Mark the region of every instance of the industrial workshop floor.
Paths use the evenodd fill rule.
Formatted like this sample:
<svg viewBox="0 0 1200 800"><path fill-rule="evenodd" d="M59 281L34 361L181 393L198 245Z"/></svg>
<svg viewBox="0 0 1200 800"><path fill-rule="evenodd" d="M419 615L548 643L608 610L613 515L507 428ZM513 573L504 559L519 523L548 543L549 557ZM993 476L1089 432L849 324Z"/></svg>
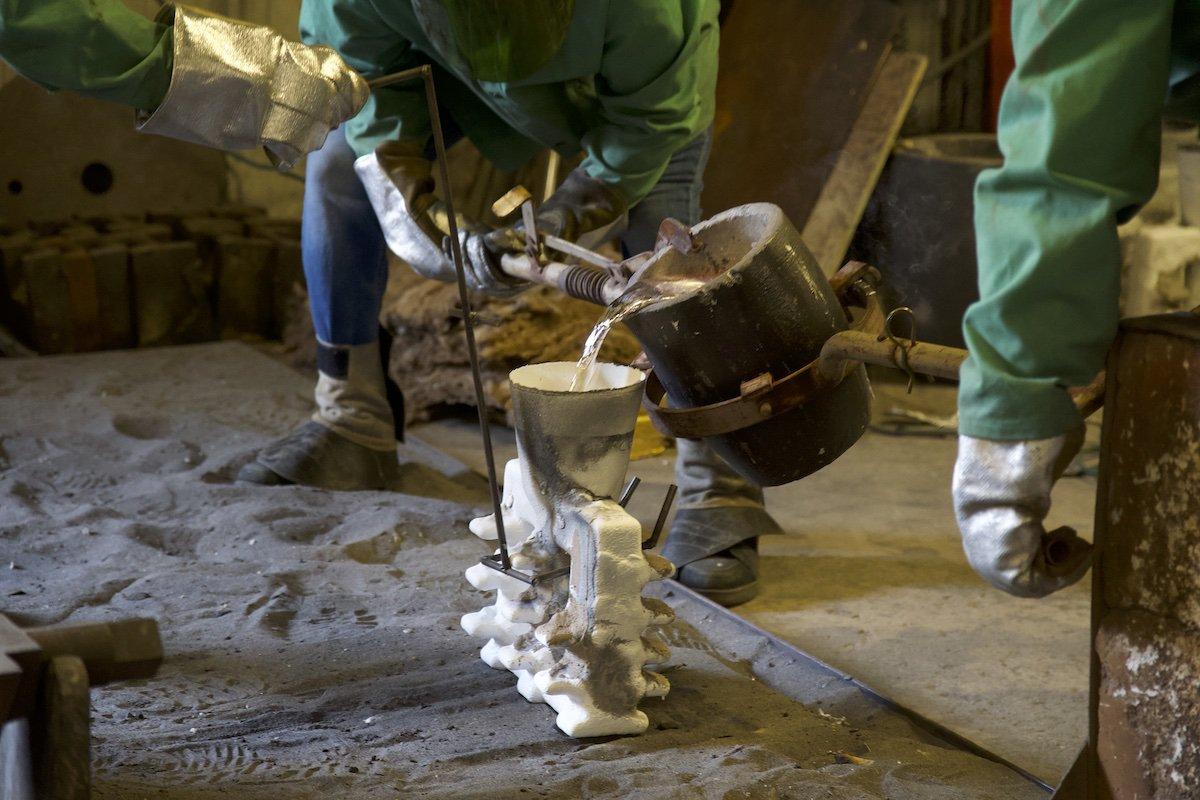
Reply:
<svg viewBox="0 0 1200 800"><path fill-rule="evenodd" d="M973 574L963 556L948 494L957 441L953 435L892 435L871 431L836 463L800 482L767 490L767 505L786 533L761 541L763 590L757 599L736 609L744 617L909 708L945 726L1055 785L1073 762L1086 736L1088 667L1089 580L1040 602L1013 598L990 588ZM1090 539L1096 479L1084 475L1062 479L1055 490L1049 523L1070 525ZM918 385L912 398L893 385L877 387L877 419L897 406L940 420L954 413L954 387ZM468 421L440 421L416 429L424 440L481 470L477 429ZM641 520L652 521L666 486L672 479L673 459L669 454L633 463L632 473L645 480L630 508ZM1089 444L1078 463L1093 464L1098 432L1097 417L1089 427ZM516 453L512 433L502 428L495 435L504 459Z"/></svg>
<svg viewBox="0 0 1200 800"><path fill-rule="evenodd" d="M789 665L755 658L763 642L737 642L687 611L671 632L670 697L646 703L652 730L642 737L579 741L558 734L549 708L522 701L509 674L488 669L456 620L487 601L464 582L461 571L486 549L464 531L483 498L478 477L433 449L413 443L402 493L342 493L236 485L230 479L259 446L306 418L312 382L246 346L225 344L0 362L0 609L25 625L145 614L159 619L168 656L157 678L93 691L93 748L98 798L329 797L516 798L823 798L915 800L1033 798L1045 795L1014 772L931 739L886 709L864 709L845 682L820 675L796 693L779 694L769 673ZM1039 605L1006 600L981 588L960 563L944 498L950 447L945 441L870 437L831 470L771 496L790 536L765 543L768 588L744 613L882 691L1046 776L1064 762L1081 720L1081 594ZM417 435L466 460L478 455L467 424L423 425ZM659 494L652 486L641 489L634 507L645 519ZM638 463L644 477L665 478L667 459Z"/></svg>

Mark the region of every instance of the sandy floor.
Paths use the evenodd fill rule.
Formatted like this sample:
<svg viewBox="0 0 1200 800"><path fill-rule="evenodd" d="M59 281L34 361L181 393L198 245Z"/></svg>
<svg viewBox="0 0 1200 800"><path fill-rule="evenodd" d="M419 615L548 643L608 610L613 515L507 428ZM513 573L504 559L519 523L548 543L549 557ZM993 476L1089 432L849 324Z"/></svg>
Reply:
<svg viewBox="0 0 1200 800"><path fill-rule="evenodd" d="M966 564L950 505L949 488L956 447L955 437L890 436L871 432L834 464L801 481L767 490L768 506L786 533L762 539L762 594L736 610L745 618L870 685L878 691L1030 771L1054 786L1073 762L1086 736L1087 712L1089 603L1088 581L1039 602L1014 598L986 586ZM1050 523L1071 525L1090 538L1095 497L1095 478L1074 476L1057 483ZM652 520L673 470L673 454L633 463L632 471L645 481L630 507L642 520ZM416 429L428 441L472 465L479 464L477 431L471 423L446 420ZM953 387L918 386L916 396L902 401L938 415L953 412ZM512 453L511 435L501 429L495 434L502 453ZM889 390L878 386L877 407L889 406Z"/></svg>
<svg viewBox="0 0 1200 800"><path fill-rule="evenodd" d="M307 416L309 382L246 347L223 345L0 363L0 565L0 604L21 623L147 615L159 618L169 656L157 679L93 692L98 798L304 797L1011 798L1042 796L1031 785L1001 767L947 748L890 717L864 724L791 700L753 679L751 661L736 662L687 619L673 629L672 694L648 705L652 732L637 738L578 742L556 732L549 709L522 701L509 674L488 669L456 620L484 603L460 576L483 550L464 530L481 497L479 480L436 453L414 446L403 493L330 493L299 488L265 489L232 485L229 479L259 445Z"/></svg>

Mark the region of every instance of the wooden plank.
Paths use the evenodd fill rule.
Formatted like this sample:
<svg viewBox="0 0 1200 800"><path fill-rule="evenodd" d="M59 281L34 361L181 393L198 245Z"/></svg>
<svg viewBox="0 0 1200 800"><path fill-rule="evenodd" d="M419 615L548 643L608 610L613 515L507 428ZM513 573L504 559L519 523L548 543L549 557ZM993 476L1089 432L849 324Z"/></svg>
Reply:
<svg viewBox="0 0 1200 800"><path fill-rule="evenodd" d="M272 312L272 338L283 339L285 330L295 321L295 314L307 314L307 304L301 304L296 301L297 296L304 293L305 281L302 263L300 242L288 239L275 240L274 261L272 272L273 293Z"/></svg>
<svg viewBox="0 0 1200 800"><path fill-rule="evenodd" d="M713 152L706 172L703 200L706 216L743 203L769 201L779 205L795 225L803 228L860 112L899 24L900 10L889 0L848 0L839 3L807 0L785 3L735 2L722 29Z"/></svg>
<svg viewBox="0 0 1200 800"><path fill-rule="evenodd" d="M28 288L21 262L23 255L32 247L35 240L33 232L29 230L21 230L0 237L0 316L13 335L27 345L32 344L31 331L31 315Z"/></svg>
<svg viewBox="0 0 1200 800"><path fill-rule="evenodd" d="M102 338L99 299L95 268L89 253L82 249L72 249L63 253L62 267L71 315L71 326L74 352L88 352L101 349Z"/></svg>
<svg viewBox="0 0 1200 800"><path fill-rule="evenodd" d="M64 272L63 255L57 248L45 248L26 253L21 260L21 268L28 291L30 318L30 338L32 347L41 355L67 353L74 351L74 341L70 297Z"/></svg>
<svg viewBox="0 0 1200 800"><path fill-rule="evenodd" d="M118 243L94 248L90 253L95 272L100 320L100 349L114 349L132 347L135 343L131 284L129 275L128 248Z"/></svg>
<svg viewBox="0 0 1200 800"><path fill-rule="evenodd" d="M23 671L17 662L0 652L0 726L7 719L15 701L23 673Z"/></svg>
<svg viewBox="0 0 1200 800"><path fill-rule="evenodd" d="M939 131L947 132L963 130L963 96L964 90L963 65L959 63L942 75L940 80L942 103L941 121ZM949 5L943 28L942 51L943 58L950 59L966 44L965 25L966 8L964 0L954 0Z"/></svg>
<svg viewBox="0 0 1200 800"><path fill-rule="evenodd" d="M192 343L212 340L214 331L211 295L213 280L212 265L199 257L195 242L170 242L133 247L130 252L130 258L138 347Z"/></svg>
<svg viewBox="0 0 1200 800"><path fill-rule="evenodd" d="M222 237L217 240L216 254L217 258L217 320L219 337L223 339L240 338L269 339L272 332L273 303L275 290L273 278L273 248L270 240L258 238Z"/></svg>
<svg viewBox="0 0 1200 800"><path fill-rule="evenodd" d="M29 701L41 656L39 646L14 623L0 613L0 723L7 719L19 704L23 710Z"/></svg>
<svg viewBox="0 0 1200 800"><path fill-rule="evenodd" d="M927 58L918 54L894 52L888 56L846 143L838 155L836 163L817 200L812 214L802 229L803 238L825 273L830 276L839 268L918 89L927 64Z"/></svg>

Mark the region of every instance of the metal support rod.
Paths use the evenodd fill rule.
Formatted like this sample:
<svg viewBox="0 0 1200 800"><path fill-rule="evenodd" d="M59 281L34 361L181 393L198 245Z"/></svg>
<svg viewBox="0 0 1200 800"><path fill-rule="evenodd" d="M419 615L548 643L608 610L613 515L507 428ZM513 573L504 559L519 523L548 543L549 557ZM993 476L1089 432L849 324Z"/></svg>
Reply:
<svg viewBox="0 0 1200 800"><path fill-rule="evenodd" d="M372 90L418 78L423 80L449 229L451 255L454 263L465 335L472 374L480 428L499 549L501 572L513 574L504 524L499 487L478 353L474 330L474 318L466 280L456 215L451 191L445 145L432 71L429 65L422 66L382 76L367 82Z"/></svg>
<svg viewBox="0 0 1200 800"><path fill-rule="evenodd" d="M568 240L546 233L542 238L545 245L549 248L612 272L620 267L619 263L596 252L588 249Z"/></svg>
<svg viewBox="0 0 1200 800"><path fill-rule="evenodd" d="M658 543L676 496L678 488L676 484L670 484L666 494L650 538L645 541L642 546L644 550L653 549Z"/></svg>
<svg viewBox="0 0 1200 800"><path fill-rule="evenodd" d="M917 341L902 349L890 340L868 332L850 330L837 333L827 340L821 351L817 365L822 379L836 381L853 361L899 369L903 369L898 360L898 349L906 350L908 368L915 373L957 381L961 366L968 356L968 350ZM1106 374L1102 370L1088 386L1071 388L1069 393L1082 418L1086 418L1103 406Z"/></svg>
<svg viewBox="0 0 1200 800"><path fill-rule="evenodd" d="M452 257L454 261L461 308L464 313L463 322L472 374L482 441L502 566L507 570L512 568L504 525L499 487L477 346L475 336L471 302L467 285L455 210L453 203L446 151L432 71L428 64L420 68L425 85L427 101L447 216Z"/></svg>
<svg viewBox="0 0 1200 800"><path fill-rule="evenodd" d="M384 75L370 80L367 83L369 88L373 91L380 88L399 83L406 82L418 78L424 78L426 74L432 72L428 64L422 66Z"/></svg>
<svg viewBox="0 0 1200 800"><path fill-rule="evenodd" d="M621 507L625 508L640 484L641 480L640 477L634 476L630 480L623 491L618 502Z"/></svg>
<svg viewBox="0 0 1200 800"><path fill-rule="evenodd" d="M818 365L822 377L835 380L842 375L847 361L861 362L894 368L898 368L895 358L897 347L887 338L882 340L875 334L863 331L846 330L838 333L829 338L822 348ZM966 350L917 341L908 351L907 358L909 365L914 372L957 381L961 365L968 355Z"/></svg>

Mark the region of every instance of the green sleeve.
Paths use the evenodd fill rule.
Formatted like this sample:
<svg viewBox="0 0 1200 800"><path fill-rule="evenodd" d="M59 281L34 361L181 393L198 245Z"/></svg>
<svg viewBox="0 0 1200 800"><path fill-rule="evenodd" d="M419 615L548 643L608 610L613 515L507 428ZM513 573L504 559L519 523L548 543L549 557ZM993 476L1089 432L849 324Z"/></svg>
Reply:
<svg viewBox="0 0 1200 800"><path fill-rule="evenodd" d="M1154 193L1158 174L1162 109L1168 85L1172 0L1060 0L1013 3L1013 33L1016 68L1004 92L999 117L999 143L1004 156L1003 167L982 173L976 185L975 208L980 298L966 313L963 328L970 355L962 370L959 397L959 432L976 437L1006 440L1053 437L1079 422L1065 388L1087 384L1101 368L1117 327L1121 260L1117 227Z"/></svg>
<svg viewBox="0 0 1200 800"><path fill-rule="evenodd" d="M610 3L604 54L595 84L603 118L582 138L586 156L582 166L592 176L613 184L631 206L643 198L657 183L672 156L711 125L713 115L718 39L716 0L688 0L669 4L656 0L614 0Z"/></svg>
<svg viewBox="0 0 1200 800"><path fill-rule="evenodd" d="M19 73L51 89L68 89L87 96L149 110L157 107L168 90L172 69L172 39L170 27L156 23L130 10L119 0L0 0L0 57Z"/></svg>
<svg viewBox="0 0 1200 800"><path fill-rule="evenodd" d="M369 78L418 66L422 63L405 37L390 27L369 0L304 0L300 17L301 39L308 44L325 44L337 50L351 67ZM423 147L431 133L423 86L420 80L374 90L361 112L346 124L347 141L358 156L372 152L382 142L392 140L409 140Z"/></svg>

